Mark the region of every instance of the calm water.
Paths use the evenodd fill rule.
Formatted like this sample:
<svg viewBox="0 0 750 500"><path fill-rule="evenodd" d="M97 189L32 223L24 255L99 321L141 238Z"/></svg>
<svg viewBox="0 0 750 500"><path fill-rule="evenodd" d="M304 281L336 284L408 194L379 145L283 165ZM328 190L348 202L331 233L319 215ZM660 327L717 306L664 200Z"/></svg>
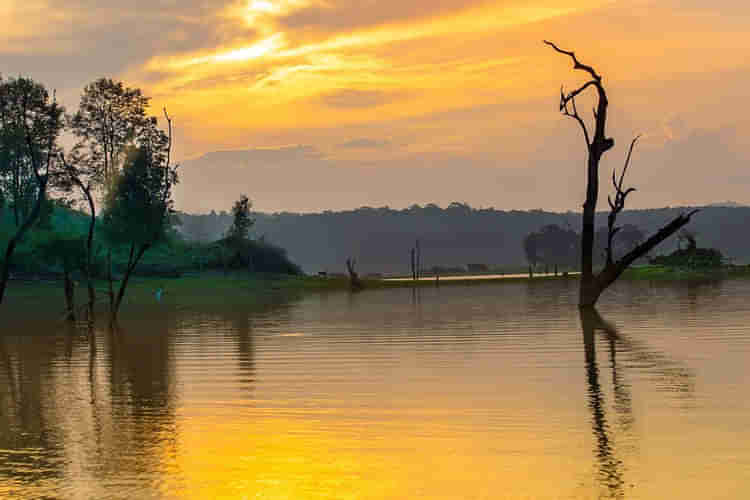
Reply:
<svg viewBox="0 0 750 500"><path fill-rule="evenodd" d="M667 285L620 282L598 307L604 318L580 317L575 304L576 284L574 280L422 289L417 295L409 289L315 295L258 306L187 309L165 303L126 312L119 332L70 330L40 313L45 306L18 300L3 312L0 339L0 497L30 498L490 499L507 498L747 498L750 493L750 366L750 281Z"/></svg>

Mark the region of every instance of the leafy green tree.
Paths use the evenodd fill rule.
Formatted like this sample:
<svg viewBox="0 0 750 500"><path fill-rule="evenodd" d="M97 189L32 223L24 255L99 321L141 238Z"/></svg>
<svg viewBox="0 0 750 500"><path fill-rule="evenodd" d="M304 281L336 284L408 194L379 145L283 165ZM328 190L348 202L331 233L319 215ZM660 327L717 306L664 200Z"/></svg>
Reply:
<svg viewBox="0 0 750 500"><path fill-rule="evenodd" d="M0 80L0 185L3 192L3 198L13 204L17 230L9 239L0 268L0 304L3 299L9 276L12 257L18 244L38 220L45 199L50 171L54 166L57 149L57 140L61 129L63 110L50 95L44 86L28 78ZM25 187L19 188L19 179L33 179L25 182Z"/></svg>
<svg viewBox="0 0 750 500"><path fill-rule="evenodd" d="M550 224L545 226L538 231L527 235L524 241L524 248L530 264L535 267L537 263L542 263L546 265L563 266L574 266L580 249L580 237L573 229L564 229L555 224Z"/></svg>
<svg viewBox="0 0 750 500"><path fill-rule="evenodd" d="M146 111L149 104L149 98L143 95L140 89L127 87L121 82L105 78L100 78L85 87L81 97L78 111L69 120L69 127L78 140L78 146L80 153L79 164L88 171L94 181L107 190L112 186L121 167L127 151L137 143L140 135L147 132L152 126L153 119L147 116Z"/></svg>
<svg viewBox="0 0 750 500"><path fill-rule="evenodd" d="M232 241L240 241L247 240L249 235L249 231L254 222L250 215L250 209L252 204L246 195L242 194L239 200L234 203L232 210L233 222L227 232L227 240Z"/></svg>
<svg viewBox="0 0 750 500"><path fill-rule="evenodd" d="M539 238L539 234L535 232L531 232L525 237L523 241L524 252L527 260L531 267L535 269L537 264L539 260L538 250Z"/></svg>
<svg viewBox="0 0 750 500"><path fill-rule="evenodd" d="M249 231L254 222L250 214L250 209L252 205L248 197L243 193L238 201L235 202L232 208L232 214L233 220L232 224L228 229L223 243L233 252L231 263L252 268L252 252L249 237Z"/></svg>
<svg viewBox="0 0 750 500"><path fill-rule="evenodd" d="M111 272L111 252L110 256L109 289L111 320L115 321L130 278L132 274L145 252L165 237L172 221L173 211L172 188L178 182L177 167L170 164L171 138L171 120L164 110L169 126L169 136L157 128L154 120L151 127L140 136L138 147L130 150L126 158L122 172L118 174L106 200L103 221L107 237L111 245L123 245L129 248L127 265L117 293L114 293Z"/></svg>

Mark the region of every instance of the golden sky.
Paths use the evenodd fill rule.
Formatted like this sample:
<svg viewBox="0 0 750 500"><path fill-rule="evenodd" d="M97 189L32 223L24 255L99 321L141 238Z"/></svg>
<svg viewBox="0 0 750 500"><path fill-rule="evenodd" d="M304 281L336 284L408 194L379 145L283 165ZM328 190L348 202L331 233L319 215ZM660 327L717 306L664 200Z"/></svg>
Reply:
<svg viewBox="0 0 750 500"><path fill-rule="evenodd" d="M750 131L745 102L750 74L750 6L736 0L687 1L431 0L133 0L3 0L0 12L6 30L0 34L0 70L4 74L27 74L57 89L65 103L74 108L82 85L101 76L120 78L154 96L154 109L167 105L176 122L177 156L184 162L178 207L190 210L225 209L244 191L260 210L323 210L369 205L405 206L413 203L465 201L473 205L512 208L578 209L583 196L583 144L576 126L556 113L560 84L572 86L581 81L564 58L540 43L545 37L574 50L603 74L613 103L609 129L619 145L609 155L606 169L620 164L631 135L644 133L630 181L639 187L633 206L696 204L728 200L750 202L749 154L742 140Z"/></svg>

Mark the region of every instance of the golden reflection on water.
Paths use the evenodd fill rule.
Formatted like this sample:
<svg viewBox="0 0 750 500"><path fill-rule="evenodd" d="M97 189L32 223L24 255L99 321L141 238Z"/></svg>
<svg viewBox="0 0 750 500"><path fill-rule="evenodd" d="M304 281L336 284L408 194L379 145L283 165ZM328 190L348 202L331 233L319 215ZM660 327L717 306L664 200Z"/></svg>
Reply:
<svg viewBox="0 0 750 500"><path fill-rule="evenodd" d="M575 285L560 282L445 288L415 292L399 290L313 296L255 307L215 307L186 311L168 304L144 308L124 321L119 331L53 328L45 318L27 319L21 306L0 335L0 497L358 499L427 498L740 498L750 487L750 450L745 446L750 405L744 396L750 340L746 331L750 285L741 282L661 288L636 283L618 287L606 307L613 322L575 309Z"/></svg>

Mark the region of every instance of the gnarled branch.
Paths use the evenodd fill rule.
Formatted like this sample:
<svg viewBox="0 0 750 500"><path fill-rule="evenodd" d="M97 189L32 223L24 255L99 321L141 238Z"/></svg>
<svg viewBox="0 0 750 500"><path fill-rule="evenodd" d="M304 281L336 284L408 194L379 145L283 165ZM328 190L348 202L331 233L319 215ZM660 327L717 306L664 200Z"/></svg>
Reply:
<svg viewBox="0 0 750 500"><path fill-rule="evenodd" d="M573 60L574 64L574 69L578 69L583 70L589 73L593 79L597 81L597 82L601 81L601 76L597 74L595 70L590 66L580 63L573 51L566 51L558 47L555 43L545 40L544 39L544 43L548 45L558 52L562 54L567 55Z"/></svg>
<svg viewBox="0 0 750 500"><path fill-rule="evenodd" d="M591 145L590 139L587 127L585 123L578 113L575 100L575 96L568 98L564 95L562 88L561 89L561 101L560 108L564 115L572 118L576 120L580 126L583 132L585 141L588 149ZM569 111L568 105L569 101L571 105L571 109Z"/></svg>
<svg viewBox="0 0 750 500"><path fill-rule="evenodd" d="M633 149L640 136L636 136L631 142L624 166L618 181L614 169L612 175L612 182L615 189L615 196L614 200L608 195L608 203L610 207L610 213L608 217L608 237L606 253L607 264L613 263L613 241L614 237L621 228L615 226L618 215L624 209L627 196L637 190L633 187L623 190L624 178L631 160Z"/></svg>

